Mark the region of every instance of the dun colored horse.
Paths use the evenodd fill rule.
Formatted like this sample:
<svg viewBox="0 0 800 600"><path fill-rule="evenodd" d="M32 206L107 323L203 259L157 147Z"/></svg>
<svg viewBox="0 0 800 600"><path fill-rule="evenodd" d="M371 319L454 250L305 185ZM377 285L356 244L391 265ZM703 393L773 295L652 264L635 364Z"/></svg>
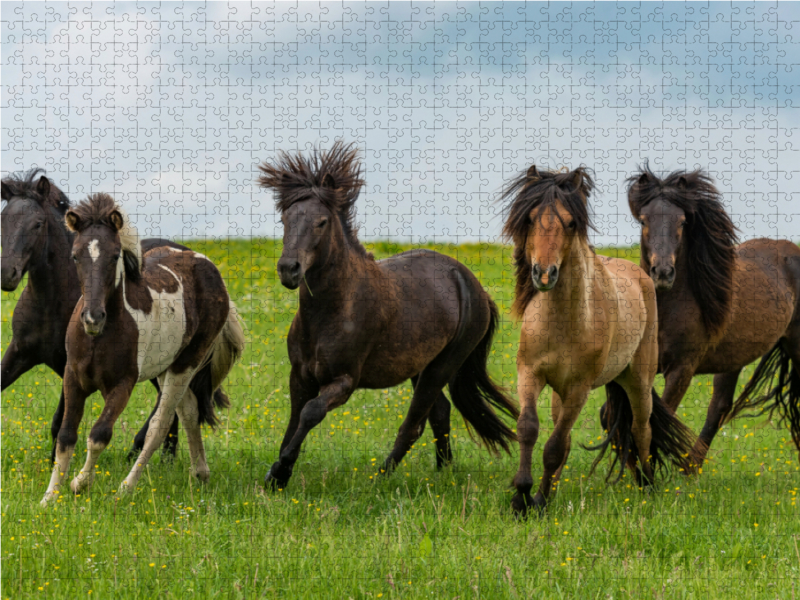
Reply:
<svg viewBox="0 0 800 600"><path fill-rule="evenodd" d="M64 215L71 205L67 196L44 175L42 169L33 169L23 175L2 179L2 200L7 203L2 212L2 264L0 286L5 291L14 291L27 272L28 282L15 307L12 322L12 340L2 358L2 391L10 386L21 376L39 364L45 364L63 379L66 362L65 338L70 317L81 293L75 265L70 257L73 235L64 225ZM63 386L59 402L51 424L52 448L51 461L55 456L55 439L60 428L64 410ZM178 420L175 416L164 446L165 451L174 456L178 440ZM143 253L158 247L186 248L163 239L146 239L142 241ZM150 417L135 438L131 456L141 449L150 422ZM218 403L222 401L219 390L215 397ZM159 390L157 380L150 381Z"/></svg>
<svg viewBox="0 0 800 600"><path fill-rule="evenodd" d="M736 246L735 228L723 207L720 194L706 173L675 171L661 180L646 167L629 179L628 199L633 216L642 224L640 265L655 281L659 316L659 367L665 378L663 402L675 412L696 374L715 374L713 392L705 423L692 453L697 465L702 465L709 446L722 424L748 407L762 406L788 420L794 442L800 451L800 248L786 240L755 239ZM737 382L743 368L762 356L754 375L734 404ZM766 390L762 397L751 398L761 390Z"/></svg>
<svg viewBox="0 0 800 600"><path fill-rule="evenodd" d="M123 211L108 194L96 194L65 214L68 227L76 233L72 248L82 294L70 321L66 337L67 361L64 378L65 413L57 439L56 462L42 505L56 497L68 471L87 397L99 389L106 406L88 435L86 464L70 485L74 493L92 486L96 461L111 439L116 420L124 410L135 383L157 377L162 395L140 455L119 490L133 491L147 462L166 436L169 422L176 411L186 431L193 474L204 482L209 476L200 430L200 423L215 424L213 392L220 386L244 347L243 332L219 271L205 256L186 250L159 248L142 255L137 233Z"/></svg>
<svg viewBox="0 0 800 600"><path fill-rule="evenodd" d="M517 360L518 388L521 412L517 427L520 444L520 466L513 483L518 491L511 502L515 512L524 516L532 506L543 510L566 462L571 446L570 433L592 389L605 385L608 399L607 416L612 424L608 439L599 447L603 452L612 442L622 468L627 463L640 483L653 482L654 467L663 466L667 459L684 468L688 466L686 456L691 446L691 433L651 393L657 365L658 324L655 289L646 272L631 262L597 255L588 242L588 230L591 226L587 202L594 182L582 167L568 173L541 171L534 166L508 185L502 197L509 201L503 234L513 240L516 277L514 312L523 320ZM536 402L547 384L553 390L551 414L555 429L544 447L544 472L537 495L532 498L531 456L540 430ZM631 451L633 446L638 455L638 467Z"/></svg>
<svg viewBox="0 0 800 600"><path fill-rule="evenodd" d="M389 473L421 436L427 418L435 436L438 467L450 460L449 429L450 405L442 389L448 385L454 405L489 447L508 449L508 442L515 439L514 433L495 415L492 405L516 418L518 410L488 376L486 363L498 317L496 306L469 269L453 259L431 251L413 250L376 262L358 241L353 208L363 183L356 150L338 141L329 152L315 151L311 157L282 153L276 162L262 164L261 186L277 190L277 204L284 226L284 248L277 266L282 285L293 290L299 288L299 307L289 331L291 414L278 459L265 478L269 487L286 487L306 435L332 410L343 405L357 388L389 388L410 379L414 386L413 398L392 450L383 465Z"/></svg>

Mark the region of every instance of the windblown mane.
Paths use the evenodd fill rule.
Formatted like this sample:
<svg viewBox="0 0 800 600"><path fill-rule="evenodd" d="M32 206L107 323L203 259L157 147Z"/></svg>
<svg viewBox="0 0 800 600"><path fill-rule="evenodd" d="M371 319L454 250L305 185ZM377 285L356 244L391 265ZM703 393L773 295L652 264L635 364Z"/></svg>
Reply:
<svg viewBox="0 0 800 600"><path fill-rule="evenodd" d="M141 246L139 239L138 232L122 207L118 205L110 195L103 193L95 193L69 211L68 217L73 213L77 218L77 228L73 228L68 221L68 227L79 233L94 225L102 225L108 227L117 232L120 238L126 275L130 279L136 281L141 278ZM117 212L122 219L122 227L117 227L112 216Z"/></svg>
<svg viewBox="0 0 800 600"><path fill-rule="evenodd" d="M40 177L46 175L43 168L34 168L24 173L14 174L2 179L3 191L3 200L8 201L17 197L32 199L42 206L55 208L63 215L70 207L70 201L62 191L50 181L50 192L46 198L38 192L37 185Z"/></svg>
<svg viewBox="0 0 800 600"><path fill-rule="evenodd" d="M723 327L731 310L737 238L736 230L721 201L721 195L708 175L699 169L691 172L676 171L661 179L650 170L649 165L645 164L638 173L629 178L628 200L631 212L638 219L641 211L647 204L659 198L682 209L686 215L684 238L687 252L686 273L690 288L699 306L704 324L710 335L714 335ZM647 273L650 268L649 259L642 254L641 263Z"/></svg>
<svg viewBox="0 0 800 600"><path fill-rule="evenodd" d="M366 257L367 253L357 238L358 228L355 222L355 202L364 183L358 158L358 151L354 144L346 145L339 139L330 150L325 151L315 148L309 156L281 152L273 163L265 162L258 167L262 173L258 180L262 187L277 190L276 208L282 212L299 202L313 198L317 199L327 208L339 216L347 240L351 247Z"/></svg>
<svg viewBox="0 0 800 600"><path fill-rule="evenodd" d="M509 183L503 191L500 200L508 202L504 210L507 214L503 229L503 236L513 241L515 247L513 255L516 274L515 299L511 310L517 317L521 317L527 305L537 293L531 275L531 264L526 252L527 237L534 220L541 219L546 207L554 207L559 201L574 219L577 234L581 240L588 242L588 230L593 228L588 208L588 197L594 188L594 183L586 168L582 166L570 172L539 170L532 165L528 170ZM531 214L536 211L532 221ZM577 188L575 182L579 182Z"/></svg>

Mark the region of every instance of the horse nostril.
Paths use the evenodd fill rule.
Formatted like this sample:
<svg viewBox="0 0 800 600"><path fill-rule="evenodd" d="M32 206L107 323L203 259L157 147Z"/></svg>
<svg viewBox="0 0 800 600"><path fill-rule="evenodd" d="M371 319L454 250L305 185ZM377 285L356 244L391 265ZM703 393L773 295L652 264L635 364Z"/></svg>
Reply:
<svg viewBox="0 0 800 600"><path fill-rule="evenodd" d="M299 262L295 262L295 263L291 265L289 270L292 275L296 275L299 274L300 270L300 264Z"/></svg>
<svg viewBox="0 0 800 600"><path fill-rule="evenodd" d="M651 266L650 270L650 274L651 278L655 279L657 274L657 267L655 266Z"/></svg>
<svg viewBox="0 0 800 600"><path fill-rule="evenodd" d="M665 274L666 278L670 279L674 276L675 272L675 268L670 266L666 269L665 270Z"/></svg>
<svg viewBox="0 0 800 600"><path fill-rule="evenodd" d="M104 309L100 309L102 310L98 311L98 320L102 321L103 320L106 318L106 312Z"/></svg>
<svg viewBox="0 0 800 600"><path fill-rule="evenodd" d="M558 277L558 267L554 265L554 266L550 267L549 272L550 280L553 281Z"/></svg>
<svg viewBox="0 0 800 600"><path fill-rule="evenodd" d="M532 274L536 279L540 278L541 274L541 267L537 264L536 264L532 266Z"/></svg>

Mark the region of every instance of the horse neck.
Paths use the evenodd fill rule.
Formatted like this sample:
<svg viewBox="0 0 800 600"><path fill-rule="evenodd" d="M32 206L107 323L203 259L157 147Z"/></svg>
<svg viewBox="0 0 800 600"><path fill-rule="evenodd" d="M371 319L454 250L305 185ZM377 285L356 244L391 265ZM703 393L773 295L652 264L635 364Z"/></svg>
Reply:
<svg viewBox="0 0 800 600"><path fill-rule="evenodd" d="M346 241L335 243L333 248L321 265L316 266L311 273L307 275L300 287L300 307L317 310L335 311L339 308L340 302L351 296L353 288L361 285L364 278L358 275L365 271L367 259L363 256Z"/></svg>
<svg viewBox="0 0 800 600"><path fill-rule="evenodd" d="M550 292L554 305L562 311L564 306L569 307L570 317L573 322L582 322L581 316L590 310L590 302L593 290L592 286L595 276L596 267L593 253L586 242L580 241L574 244L561 266L561 274L555 288Z"/></svg>
<svg viewBox="0 0 800 600"><path fill-rule="evenodd" d="M57 300L71 301L71 295L79 293L79 286L76 268L70 257L73 235L52 215L48 215L47 228L45 235L45 242L40 252L33 258L29 271L29 284L34 295L41 298Z"/></svg>

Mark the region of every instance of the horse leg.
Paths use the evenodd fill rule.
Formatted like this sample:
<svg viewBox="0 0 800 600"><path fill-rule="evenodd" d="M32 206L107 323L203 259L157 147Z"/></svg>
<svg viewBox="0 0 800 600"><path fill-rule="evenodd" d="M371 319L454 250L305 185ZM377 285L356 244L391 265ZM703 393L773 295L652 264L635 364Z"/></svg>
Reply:
<svg viewBox="0 0 800 600"><path fill-rule="evenodd" d="M156 389L157 393L157 402L141 429L136 434L133 445L127 456L127 460L130 461L141 451L152 419L158 409L159 404L161 400L161 390L156 378L150 381ZM179 421L177 413L173 418L167 437L164 443L162 452L171 458L175 457L177 451L179 428Z"/></svg>
<svg viewBox="0 0 800 600"><path fill-rule="evenodd" d="M158 379L161 386L161 400L154 414L147 432L143 448L128 475L119 487L121 493L134 491L143 470L156 450L163 442L167 435L169 428L165 425L172 422L177 407L197 370L189 368L180 374L169 370Z"/></svg>
<svg viewBox="0 0 800 600"><path fill-rule="evenodd" d="M652 429L650 423L650 417L653 409L652 386L652 380L643 381L629 368L627 372L628 377L617 381L627 396L632 411L631 434L635 442L639 461L638 467L631 453L628 458L627 465L631 471L636 482L640 487L651 484L655 480L652 465L650 461L652 437Z"/></svg>
<svg viewBox="0 0 800 600"><path fill-rule="evenodd" d="M321 387L319 395L305 404L300 413L298 426L288 443L284 445L280 453L278 461L273 464L265 478L265 485L274 489L283 489L287 485L298 457L302 443L310 431L321 422L329 411L344 404L356 388L356 381L350 375L344 375L336 378L330 383Z"/></svg>
<svg viewBox="0 0 800 600"><path fill-rule="evenodd" d="M290 379L290 387L291 409L289 422L280 449L282 452L289 443L297 430L300 420L301 412L308 402L316 397L319 393L319 387L315 381L304 380L300 375L300 369L293 366L291 370Z"/></svg>
<svg viewBox="0 0 800 600"><path fill-rule="evenodd" d="M569 448L571 430L588 398L590 389L587 387L571 388L562 399L560 415L553 432L545 445L543 457L544 470L539 490L533 499L533 504L542 511L545 507L553 486L554 477L565 461Z"/></svg>
<svg viewBox="0 0 800 600"><path fill-rule="evenodd" d="M65 397L63 384L56 410L52 418L50 432L51 430L51 438L53 442L51 452L51 463L55 463L56 445L56 439L61 428L61 423L62 425L65 409Z"/></svg>
<svg viewBox="0 0 800 600"><path fill-rule="evenodd" d="M790 358L794 372L793 377L790 378L790 403L794 403L797 405L789 408L787 419L791 428L791 432L794 443L798 450L798 459L800 462L800 399L793 390L797 389L800 378L800 318L792 325L783 342L783 348Z"/></svg>
<svg viewBox="0 0 800 600"><path fill-rule="evenodd" d="M450 403L446 396L441 392L435 402L428 415L428 421L433 432L436 451L436 467L438 471L452 462L452 453L449 436L450 432L450 416L451 408ZM415 390L419 379L419 374L411 378L412 383ZM420 434L421 436L424 431L424 422Z"/></svg>
<svg viewBox="0 0 800 600"><path fill-rule="evenodd" d="M110 442L113 435L114 424L128 403L135 381L124 380L105 395L105 406L100 416L90 432L87 442L87 455L85 465L71 483L71 490L76 494L91 487L95 476L95 465L100 455Z"/></svg>
<svg viewBox="0 0 800 600"><path fill-rule="evenodd" d="M191 473L202 482L207 482L210 476L210 470L207 463L200 427L198 401L191 389L187 389L183 397L177 405L177 412L184 427L189 448L191 464Z"/></svg>
<svg viewBox="0 0 800 600"><path fill-rule="evenodd" d="M30 354L21 350L13 339L3 355L0 365L0 391L3 391L11 385L22 375L35 366L35 362L30 358Z"/></svg>
<svg viewBox="0 0 800 600"><path fill-rule="evenodd" d="M52 470L51 477L47 490L41 502L41 506L46 506L49 501L56 499L60 492L61 487L68 474L72 455L78 436L78 430L84 411L86 398L93 392L83 390L79 385L78 380L71 369L67 367L64 375L65 413L57 439L55 463Z"/></svg>
<svg viewBox="0 0 800 600"><path fill-rule="evenodd" d="M512 500L512 509L520 516L526 516L530 507L534 505L534 500L530 494L533 484L531 470L532 452L538 438L539 430L539 421L536 402L546 383L534 373L533 369L526 365L520 365L518 369L518 393L520 404L520 415L517 425L517 432L520 448L520 461L518 470L512 482L517 491Z"/></svg>
<svg viewBox="0 0 800 600"><path fill-rule="evenodd" d="M452 463L453 457L450 442L450 419L451 407L450 402L442 391L440 392L431 409L428 416L428 421L433 432L436 449L436 466L438 470Z"/></svg>
<svg viewBox="0 0 800 600"><path fill-rule="evenodd" d="M686 393L691 383L695 370L692 366L685 365L681 365L665 374L665 386L662 398L663 403L674 413L677 409Z"/></svg>
<svg viewBox="0 0 800 600"><path fill-rule="evenodd" d="M692 451L692 462L698 467L702 467L709 448L723 421L732 408L737 384L741 369L728 373L718 374L714 377L712 398L710 402L705 423Z"/></svg>
<svg viewBox="0 0 800 600"><path fill-rule="evenodd" d="M552 476L553 485L557 486L559 480L563 469L567 461L571 448L571 433L567 433L567 444L565 453L561 464ZM554 390L552 394L551 417L554 427L558 421L561 411L562 400L558 394Z"/></svg>

